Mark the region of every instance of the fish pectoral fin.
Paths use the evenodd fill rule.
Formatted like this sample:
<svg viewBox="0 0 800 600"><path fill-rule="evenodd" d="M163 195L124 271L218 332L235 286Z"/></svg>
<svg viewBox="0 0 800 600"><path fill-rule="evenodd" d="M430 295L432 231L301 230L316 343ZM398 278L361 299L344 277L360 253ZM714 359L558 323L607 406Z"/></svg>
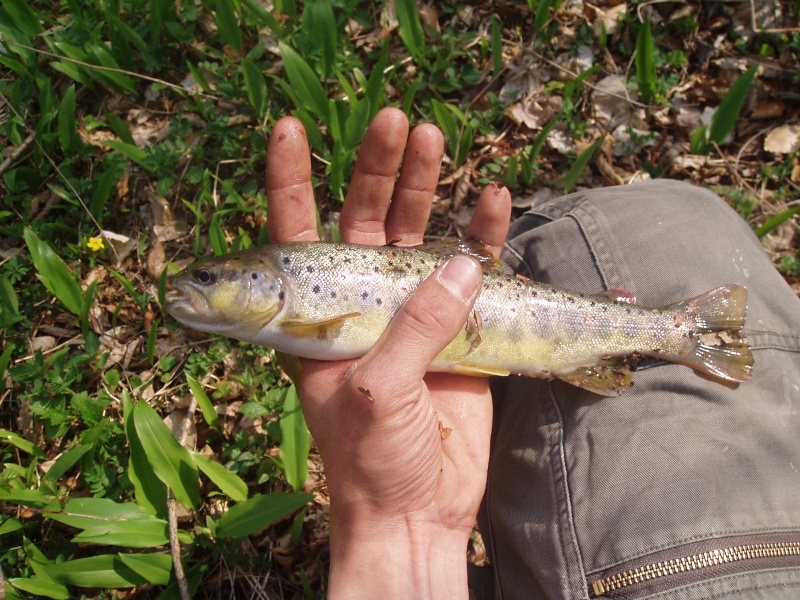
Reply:
<svg viewBox="0 0 800 600"><path fill-rule="evenodd" d="M617 396L633 385L633 375L628 366L621 363L619 364L604 364L578 369L571 373L557 375L560 380L575 386L600 395L609 396Z"/></svg>
<svg viewBox="0 0 800 600"><path fill-rule="evenodd" d="M476 377L503 376L510 376L510 371L506 369L489 367L467 363L460 363L453 366L449 370L454 373Z"/></svg>
<svg viewBox="0 0 800 600"><path fill-rule="evenodd" d="M360 312L352 312L327 319L314 321L302 319L288 319L281 322L280 325L281 330L286 334L300 337L313 336L323 339L327 337L329 330L342 324L348 319L362 316Z"/></svg>

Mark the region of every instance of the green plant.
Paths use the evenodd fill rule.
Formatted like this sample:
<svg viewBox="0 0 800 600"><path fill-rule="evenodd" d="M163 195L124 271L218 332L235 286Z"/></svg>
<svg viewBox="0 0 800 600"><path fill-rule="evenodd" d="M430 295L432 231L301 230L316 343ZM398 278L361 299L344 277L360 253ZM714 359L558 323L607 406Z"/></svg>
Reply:
<svg viewBox="0 0 800 600"><path fill-rule="evenodd" d="M758 67L754 66L749 69L734 82L724 96L713 114L710 125L699 128L691 136L691 152L695 154L709 154L714 144L722 144L733 130L750 87L757 71Z"/></svg>

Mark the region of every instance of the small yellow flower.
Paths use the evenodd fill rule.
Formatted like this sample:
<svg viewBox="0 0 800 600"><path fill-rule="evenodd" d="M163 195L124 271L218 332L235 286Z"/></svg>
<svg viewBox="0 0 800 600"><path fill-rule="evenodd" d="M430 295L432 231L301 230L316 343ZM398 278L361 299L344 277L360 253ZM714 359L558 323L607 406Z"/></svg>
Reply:
<svg viewBox="0 0 800 600"><path fill-rule="evenodd" d="M96 237L90 237L87 243L87 247L94 252L98 252L104 249L104 243L102 238Z"/></svg>

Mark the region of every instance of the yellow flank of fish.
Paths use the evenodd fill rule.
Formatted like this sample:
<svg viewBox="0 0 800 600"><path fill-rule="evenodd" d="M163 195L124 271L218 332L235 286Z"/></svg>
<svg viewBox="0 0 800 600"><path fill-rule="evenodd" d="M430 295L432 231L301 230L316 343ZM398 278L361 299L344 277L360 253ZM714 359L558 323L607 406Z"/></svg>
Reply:
<svg viewBox="0 0 800 600"><path fill-rule="evenodd" d="M557 377L594 392L614 396L631 385L630 366L644 356L683 364L725 380L744 381L750 377L753 361L747 342L738 335L745 321L746 288L730 284L668 307L650 308L628 303L627 298L583 294L525 281L489 268L484 275L483 286L472 313L459 334L432 363L431 370L455 372L479 376L515 374L548 378ZM487 259L484 249L465 241L458 247L445 243L412 248L363 246L317 242L269 245L199 262L172 278L167 310L178 320L192 327L275 348L280 352L328 361L362 357L376 342L398 310L423 280L458 250Z"/></svg>

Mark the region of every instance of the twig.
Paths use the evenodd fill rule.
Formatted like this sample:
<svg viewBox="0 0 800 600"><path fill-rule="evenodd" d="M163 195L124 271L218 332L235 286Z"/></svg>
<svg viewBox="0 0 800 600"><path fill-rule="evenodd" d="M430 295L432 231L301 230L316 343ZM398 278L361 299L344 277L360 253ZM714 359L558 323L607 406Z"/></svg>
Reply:
<svg viewBox="0 0 800 600"><path fill-rule="evenodd" d="M178 537L178 530L176 508L176 501L170 489L168 504L168 517L170 548L173 561L173 567L180 594L181 600L191 600L191 595L188 583L185 576L181 558L180 543ZM193 417L196 406L196 399L192 398L185 417L182 423L178 441L182 447L185 443L188 432L188 424Z"/></svg>
<svg viewBox="0 0 800 600"><path fill-rule="evenodd" d="M0 176L7 171L19 156L34 140L35 136L35 132L31 132L19 146L12 151L9 155L0 165Z"/></svg>

